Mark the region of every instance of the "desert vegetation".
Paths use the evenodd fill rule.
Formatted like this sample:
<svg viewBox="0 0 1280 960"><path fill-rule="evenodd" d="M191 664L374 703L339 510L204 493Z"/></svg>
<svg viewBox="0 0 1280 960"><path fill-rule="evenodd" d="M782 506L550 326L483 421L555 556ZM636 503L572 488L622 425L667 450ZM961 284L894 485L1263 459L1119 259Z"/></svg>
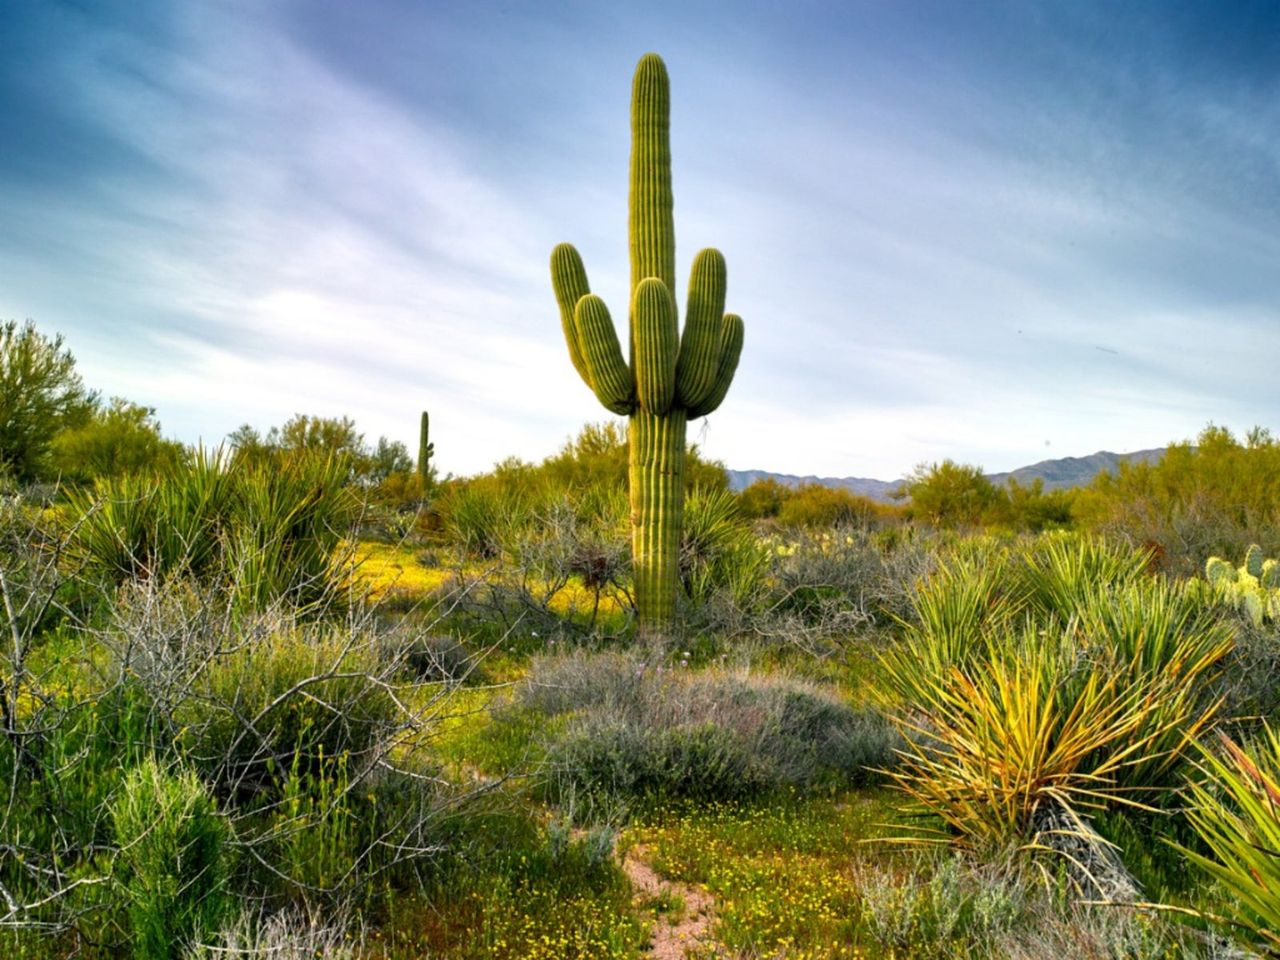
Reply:
<svg viewBox="0 0 1280 960"><path fill-rule="evenodd" d="M824 488L760 484L734 494L721 466L686 448L672 618L659 632L640 615L630 547L628 433L614 421L588 425L538 465L509 459L479 477L436 477L430 455L365 443L351 421L300 416L264 434L244 427L215 451L165 441L152 415L120 399L105 407L73 379L90 409L71 422L49 416L39 452L11 458L0 521L4 637L0 931L6 956L641 957L654 948L700 957L1155 957L1264 955L1277 949L1276 850L1280 657L1269 507L1247 478L1269 471L1275 443L1261 430L1240 442L1216 427L1158 461L1053 499L1053 523L1022 522L1008 504L1047 497L1041 490L962 493L982 471L918 470L909 504L880 504ZM60 342L28 326L7 348L58 352L64 380L75 364ZM61 473L57 452L77 445L105 452Z"/></svg>

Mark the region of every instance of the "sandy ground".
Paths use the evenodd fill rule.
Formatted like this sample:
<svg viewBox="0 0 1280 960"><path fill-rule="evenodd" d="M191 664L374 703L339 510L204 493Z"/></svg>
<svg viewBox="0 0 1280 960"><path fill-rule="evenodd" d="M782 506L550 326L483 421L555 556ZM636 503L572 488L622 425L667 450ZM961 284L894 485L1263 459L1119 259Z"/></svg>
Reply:
<svg viewBox="0 0 1280 960"><path fill-rule="evenodd" d="M646 861L647 849L642 844L629 850L621 865L633 886L636 903L650 900L668 890L683 900L684 908L674 919L660 913L655 921L649 954L656 960L684 960L689 949L711 944L710 930L714 904L710 895L700 888L662 879Z"/></svg>

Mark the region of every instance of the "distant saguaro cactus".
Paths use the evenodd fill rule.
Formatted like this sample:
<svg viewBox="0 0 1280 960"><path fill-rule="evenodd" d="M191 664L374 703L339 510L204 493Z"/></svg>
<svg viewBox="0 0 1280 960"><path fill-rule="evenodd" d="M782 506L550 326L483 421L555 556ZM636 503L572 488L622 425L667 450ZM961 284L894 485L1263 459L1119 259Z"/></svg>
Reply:
<svg viewBox="0 0 1280 960"><path fill-rule="evenodd" d="M591 293L581 257L571 244L559 244L550 255L552 280L572 364L606 409L630 417L630 483L633 567L640 629L659 630L674 616L683 512L685 438L687 421L713 412L723 400L735 373L743 344L744 326L740 316L723 313L726 289L726 264L719 250L703 249L694 259L690 276L686 322L681 336L674 291L675 251L669 134L669 80L663 60L652 52L640 60L633 80L629 212L631 280L629 365L622 358L618 337L604 301Z"/></svg>
<svg viewBox="0 0 1280 960"><path fill-rule="evenodd" d="M420 439L417 464L417 472L424 485L430 483L430 461L434 451L433 445L429 440L429 417L428 412L424 410L421 414L420 429Z"/></svg>

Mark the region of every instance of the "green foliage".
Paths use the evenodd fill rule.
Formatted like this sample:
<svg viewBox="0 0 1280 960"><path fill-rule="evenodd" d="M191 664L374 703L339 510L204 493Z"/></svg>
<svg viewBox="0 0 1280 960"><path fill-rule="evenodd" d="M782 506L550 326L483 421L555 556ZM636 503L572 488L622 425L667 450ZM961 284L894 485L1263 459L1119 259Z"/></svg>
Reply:
<svg viewBox="0 0 1280 960"><path fill-rule="evenodd" d="M736 604L747 604L765 588L770 559L769 549L755 535L751 527L740 515L736 498L726 490L695 490L686 499L681 554L681 578L687 597L696 603L707 601L715 590L726 590Z"/></svg>
<svg viewBox="0 0 1280 960"><path fill-rule="evenodd" d="M401 708L383 680L376 647L333 627L283 627L245 639L232 649L218 652L194 680L192 692L179 707L175 722L181 727L183 752L215 786L220 796L251 795L265 791L270 795L289 771L320 777L336 762L368 763L403 720Z"/></svg>
<svg viewBox="0 0 1280 960"><path fill-rule="evenodd" d="M766 477L752 482L738 494L740 511L749 519L770 519L777 517L783 505L792 494L792 488L770 477Z"/></svg>
<svg viewBox="0 0 1280 960"><path fill-rule="evenodd" d="M1074 525L1074 511L1078 492L1074 489L1064 489L1045 492L1042 478L1036 477L1029 486L1024 486L1011 476L1004 491L1007 499L1007 522L1015 529L1037 533L1050 530L1068 529Z"/></svg>
<svg viewBox="0 0 1280 960"><path fill-rule="evenodd" d="M407 475L413 471L413 463L404 444L381 436L372 449L349 416L324 417L298 413L280 426L272 426L264 436L249 424L244 424L228 435L227 442L234 452L237 460L257 466L274 465L300 459L325 459L341 465L348 480L365 485L377 485L393 475Z"/></svg>
<svg viewBox="0 0 1280 960"><path fill-rule="evenodd" d="M1171 444L1157 463L1121 463L1115 473L1102 473L1079 497L1075 509L1082 522L1092 528L1152 548L1162 569L1188 577L1201 571L1205 556L1242 556L1250 544L1259 544L1265 555L1280 555L1280 502L1275 495L1275 478L1280 475L1280 443L1266 429L1254 428L1241 442L1228 429L1209 425L1195 441Z"/></svg>
<svg viewBox="0 0 1280 960"><path fill-rule="evenodd" d="M132 473L145 474L161 473L182 462L188 454L182 444L163 439L153 409L115 397L106 408L98 408L84 424L61 431L52 440L50 455L50 470L65 480L80 483Z"/></svg>
<svg viewBox="0 0 1280 960"><path fill-rule="evenodd" d="M962 836L1001 841L1051 831L1045 825L1093 808L1148 806L1163 802L1178 783L1189 740L1211 726L1218 708L1211 686L1233 643L1231 630L1186 586L1142 575L1146 555L1124 553L1087 538L1054 537L1020 554L1001 551L940 568L920 589L904 641L881 657L887 693L910 745L904 769L894 775L900 786Z"/></svg>
<svg viewBox="0 0 1280 960"><path fill-rule="evenodd" d="M273 809L271 831L276 847L275 861L280 880L305 900L313 901L342 889L357 870L366 865L360 863L359 812L349 788L348 758L344 755L326 760L321 750L317 758L318 772L313 772L301 753L295 754L281 790L280 803Z"/></svg>
<svg viewBox="0 0 1280 960"><path fill-rule="evenodd" d="M5 712L5 734L0 740L0 777L5 786L4 803L0 810L0 836L5 837L6 853L0 860L0 883L19 904L41 904L6 919L53 930L72 925L83 911L108 940L116 936L108 906L113 900L105 882L111 870L102 853L115 847L110 807L125 774L160 745L153 703L136 684L121 685L108 692L86 689L78 697L70 691L71 671L43 677L29 675L20 692L21 713ZM84 884L70 896L65 893L70 882Z"/></svg>
<svg viewBox="0 0 1280 960"><path fill-rule="evenodd" d="M1189 789L1191 807L1187 816L1212 855L1208 856L1194 850L1182 849L1183 855L1213 876L1229 895L1223 902L1234 930L1249 933L1254 945L1271 954L1280 953L1280 736L1266 728L1260 741L1251 747L1242 747L1224 736L1220 740L1221 753L1201 746L1203 780L1193 780Z"/></svg>
<svg viewBox="0 0 1280 960"><path fill-rule="evenodd" d="M846 490L818 484L807 484L788 492L781 500L775 515L779 524L786 527L822 528L856 526L874 526L885 520L892 512L890 508Z"/></svg>
<svg viewBox="0 0 1280 960"><path fill-rule="evenodd" d="M380 483L394 474L407 476L413 472L413 462L410 458L407 447L402 442L392 441L385 437L380 437L371 455L367 478L370 483Z"/></svg>
<svg viewBox="0 0 1280 960"><path fill-rule="evenodd" d="M228 908L227 865L229 832L227 824L197 778L190 772L171 773L150 758L130 772L110 809L118 851L113 874L128 898L133 956L139 960L168 960L187 946L216 931Z"/></svg>
<svg viewBox="0 0 1280 960"><path fill-rule="evenodd" d="M1060 534L1038 538L1030 543L1012 569L1031 611L1038 617L1066 621L1091 605L1100 591L1127 587L1143 580L1151 558L1148 551L1122 548L1097 537Z"/></svg>
<svg viewBox="0 0 1280 960"><path fill-rule="evenodd" d="M91 417L96 406L96 395L86 390L75 368L75 361L60 335L49 338L39 333L31 321L21 325L11 320L0 324L0 468L21 485L51 477L50 453L54 437L63 430L82 426Z"/></svg>
<svg viewBox="0 0 1280 960"><path fill-rule="evenodd" d="M598 423L588 423L555 454L543 461L537 473L551 487L558 491L568 490L576 495L594 489L626 489L629 469L629 443L627 435L616 420ZM695 443L685 447L684 466L685 494L694 489L728 490L728 476L722 463L703 459Z"/></svg>
<svg viewBox="0 0 1280 960"><path fill-rule="evenodd" d="M492 473L468 480L454 482L444 491L439 505L445 536L466 553L481 559L493 559L501 556L506 548L517 540L520 534L530 523L540 500L546 497L547 489L536 481L535 467L516 461L507 461L496 468Z"/></svg>
<svg viewBox="0 0 1280 960"><path fill-rule="evenodd" d="M1002 506L1003 497L1000 490L986 478L981 467L959 464L947 458L941 463L921 464L906 478L901 489L902 494L910 498L909 514L913 518L937 527L972 528L980 525Z"/></svg>
<svg viewBox="0 0 1280 960"><path fill-rule="evenodd" d="M200 452L188 462L176 463L152 476L126 474L100 480L90 489L74 490L67 497L75 549L94 572L116 583L138 578L183 576L227 582L246 607L259 608L285 601L305 608L331 596L342 580L336 550L354 523L357 505L345 487L343 462L323 455L298 455L273 463L237 458L226 464L217 453Z"/></svg>
<svg viewBox="0 0 1280 960"><path fill-rule="evenodd" d="M253 464L232 468L230 512L222 520L221 541L223 566L241 603L251 609L262 609L281 603L301 612L333 601L346 576L338 549L353 527L358 514L358 506L342 482L341 462L327 455L303 455L291 457L276 466Z"/></svg>
<svg viewBox="0 0 1280 960"><path fill-rule="evenodd" d="M552 251L551 276L572 364L606 409L631 418L629 479L634 533L632 550L637 610L642 629L661 630L674 616L679 576L686 420L707 415L720 406L732 380L742 348L743 326L740 316L724 313L726 274L723 255L711 248L696 255L689 279L689 302L683 336L679 329L675 296L674 224L669 139L669 84L665 65L656 54L646 54L636 68L632 97L633 144L629 212L631 275L629 363L623 361L617 334L604 301L591 293L580 255L570 244L561 244Z"/></svg>

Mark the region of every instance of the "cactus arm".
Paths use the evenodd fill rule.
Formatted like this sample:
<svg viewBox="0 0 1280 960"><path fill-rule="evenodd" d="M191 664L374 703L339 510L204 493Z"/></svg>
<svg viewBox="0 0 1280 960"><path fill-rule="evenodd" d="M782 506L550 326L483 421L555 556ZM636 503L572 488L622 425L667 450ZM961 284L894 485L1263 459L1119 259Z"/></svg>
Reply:
<svg viewBox="0 0 1280 960"><path fill-rule="evenodd" d="M677 361L678 339L674 302L667 287L660 279L651 277L642 281L636 291L633 308L636 351L634 360L636 395L641 408L652 414L660 416L670 411L675 391L675 370Z"/></svg>
<svg viewBox="0 0 1280 960"><path fill-rule="evenodd" d="M580 255L571 244L561 243L554 248L551 255L551 269L552 283L560 313L563 330L572 363L584 381L591 387L591 379L586 365L582 346L578 341L575 325L575 311L579 300L590 292L586 271Z"/></svg>
<svg viewBox="0 0 1280 960"><path fill-rule="evenodd" d="M707 398L715 382L720 354L722 321L726 292L726 268L724 258L717 249L707 247L696 256L690 273L687 309L676 374L676 386L678 401L688 408L695 408Z"/></svg>
<svg viewBox="0 0 1280 960"><path fill-rule="evenodd" d="M731 384L738 365L744 340L744 325L741 317L732 313L724 315L722 329L722 344L715 382L704 401L688 410L689 419L705 416L717 409L725 397Z"/></svg>
<svg viewBox="0 0 1280 960"><path fill-rule="evenodd" d="M578 301L574 317L574 336L581 349L586 380L606 408L619 415L629 415L634 409L634 391L632 373L622 359L619 343L614 326L605 302L596 295L588 294Z"/></svg>

